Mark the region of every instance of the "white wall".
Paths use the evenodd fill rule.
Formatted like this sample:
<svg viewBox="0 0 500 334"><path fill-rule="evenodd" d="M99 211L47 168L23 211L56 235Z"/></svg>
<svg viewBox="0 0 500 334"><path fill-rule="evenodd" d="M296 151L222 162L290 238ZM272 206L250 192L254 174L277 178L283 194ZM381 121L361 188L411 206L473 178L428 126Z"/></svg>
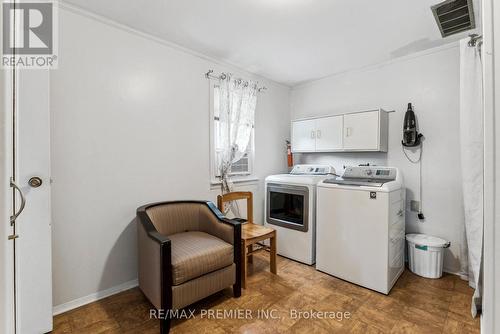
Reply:
<svg viewBox="0 0 500 334"><path fill-rule="evenodd" d="M215 200L218 190L209 188L209 84L203 75L207 70L228 71L258 80L269 89L259 95L256 116L256 138L255 173L260 179L258 183L249 187L255 194L255 217L263 217L263 180L266 175L286 171L285 141L289 136L289 88L215 63L154 40L65 8L60 11L59 68L51 74L51 110L53 237L53 268L54 306L136 279L137 274L135 210L140 205L156 201L187 199L202 199Z"/></svg>
<svg viewBox="0 0 500 334"><path fill-rule="evenodd" d="M388 153L302 154L299 161L329 163L335 166L338 172L342 172L343 165L365 163L363 162L399 167L404 175L408 200L418 199L418 165L413 165L407 161L402 152L401 144L403 118L408 102L413 102L421 130L425 136L423 159L423 211L426 217L423 223L418 221L415 213L406 212L407 231L426 233L443 237L451 241L452 246L445 254L445 271L458 272L460 268L458 257L460 253L461 241L461 229L463 229L463 208L461 190L461 174L459 152L459 58L458 45L454 44L373 67L329 77L294 88L291 93L291 109L292 119L328 114L333 114L379 107L397 112L390 114L389 147Z"/></svg>

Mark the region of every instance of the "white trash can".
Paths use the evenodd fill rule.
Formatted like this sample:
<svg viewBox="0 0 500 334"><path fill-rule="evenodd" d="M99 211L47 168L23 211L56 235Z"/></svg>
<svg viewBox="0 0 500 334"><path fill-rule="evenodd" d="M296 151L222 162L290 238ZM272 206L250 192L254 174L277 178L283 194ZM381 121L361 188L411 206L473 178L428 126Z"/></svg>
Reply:
<svg viewBox="0 0 500 334"><path fill-rule="evenodd" d="M442 276L444 248L448 248L450 246L450 242L440 238L423 234L407 234L406 238L408 245L408 253L409 267L412 272L420 276L428 278L439 278Z"/></svg>

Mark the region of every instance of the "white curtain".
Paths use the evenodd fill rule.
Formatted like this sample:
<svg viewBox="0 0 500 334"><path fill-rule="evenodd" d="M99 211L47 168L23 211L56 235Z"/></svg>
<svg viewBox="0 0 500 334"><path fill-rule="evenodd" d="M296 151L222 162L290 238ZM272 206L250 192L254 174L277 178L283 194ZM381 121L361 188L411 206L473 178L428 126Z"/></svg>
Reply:
<svg viewBox="0 0 500 334"><path fill-rule="evenodd" d="M221 144L222 150L217 166L220 172L222 193L230 192L232 189L232 184L230 176L232 164L236 162L242 158L246 152L251 139L252 130L254 126L255 111L258 91L257 83L234 78L229 74L223 74L220 80L219 87L219 123L221 127L221 135L219 139Z"/></svg>
<svg viewBox="0 0 500 334"><path fill-rule="evenodd" d="M468 47L469 38L460 41L460 138L462 177L465 225L465 239L468 245L465 252L462 271L468 275L469 285L475 289L471 308L472 316L475 317L477 313L477 307L481 301L481 288L480 284L483 241L483 167L484 151L483 128L483 93L481 55L479 47Z"/></svg>

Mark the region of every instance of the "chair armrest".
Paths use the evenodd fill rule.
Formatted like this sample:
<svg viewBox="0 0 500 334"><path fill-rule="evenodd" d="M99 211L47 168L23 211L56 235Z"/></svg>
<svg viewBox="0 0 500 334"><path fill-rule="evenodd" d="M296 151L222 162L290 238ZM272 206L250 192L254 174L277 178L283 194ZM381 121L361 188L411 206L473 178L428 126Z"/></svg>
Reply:
<svg viewBox="0 0 500 334"><path fill-rule="evenodd" d="M137 216L139 220L139 224L143 226L147 233L148 237L152 239L156 242L160 244L171 241L167 238L167 237L159 233L156 229L146 212L147 207L150 207L147 205L145 206L139 207L137 210Z"/></svg>
<svg viewBox="0 0 500 334"><path fill-rule="evenodd" d="M170 304L168 294L171 293L172 278L171 271L171 241L165 236L159 233L154 226L145 211L144 207L137 209L138 223L138 271L139 287L154 306L158 309L165 309Z"/></svg>
<svg viewBox="0 0 500 334"><path fill-rule="evenodd" d="M222 223L230 225L234 226L233 227L237 225L241 225L242 223L239 221L226 218L224 218L220 220L221 222Z"/></svg>
<svg viewBox="0 0 500 334"><path fill-rule="evenodd" d="M215 205L214 203L207 201L201 211L200 209L200 228L203 232L208 233L231 244L236 244L235 239L239 243L241 239L241 223L237 221L226 218L222 213Z"/></svg>
<svg viewBox="0 0 500 334"><path fill-rule="evenodd" d="M218 208L213 202L208 201L206 202L205 202L208 207L213 214L213 215L217 217L217 219L224 223L229 224L234 226L237 225L241 224L241 223L235 220L228 219Z"/></svg>
<svg viewBox="0 0 500 334"><path fill-rule="evenodd" d="M156 231L147 231L147 233L148 237L152 239L155 242L159 243L160 245L167 242L170 242L170 239L169 239L163 235Z"/></svg>

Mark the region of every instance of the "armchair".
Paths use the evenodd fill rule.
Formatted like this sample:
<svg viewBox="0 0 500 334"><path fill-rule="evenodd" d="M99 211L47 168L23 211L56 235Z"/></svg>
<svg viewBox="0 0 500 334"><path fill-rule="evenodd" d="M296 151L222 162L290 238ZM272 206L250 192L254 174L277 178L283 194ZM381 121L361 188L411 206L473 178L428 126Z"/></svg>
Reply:
<svg viewBox="0 0 500 334"><path fill-rule="evenodd" d="M138 253L139 287L156 309L161 311L161 334L168 333L170 328L171 310L180 309L232 285L234 297L238 298L241 294L241 226L239 222L225 218L213 203L208 201L177 201L148 204L137 209L138 223Z"/></svg>

